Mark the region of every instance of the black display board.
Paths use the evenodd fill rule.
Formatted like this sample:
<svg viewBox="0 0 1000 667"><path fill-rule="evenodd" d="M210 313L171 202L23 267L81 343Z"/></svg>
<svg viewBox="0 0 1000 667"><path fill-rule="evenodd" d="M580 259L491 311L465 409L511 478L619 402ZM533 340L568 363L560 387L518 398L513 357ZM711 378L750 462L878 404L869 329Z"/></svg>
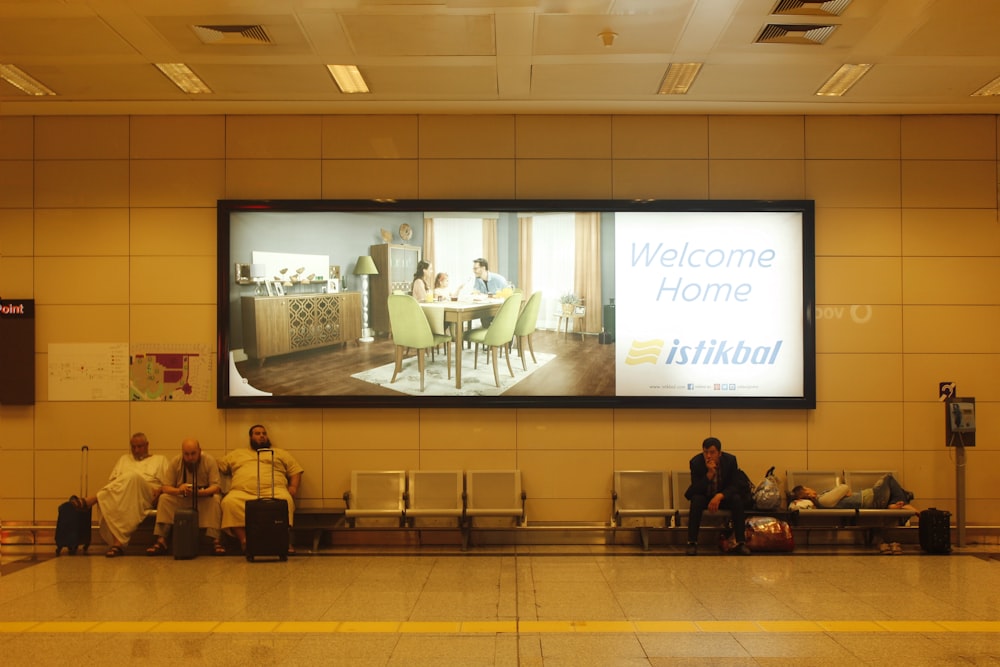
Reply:
<svg viewBox="0 0 1000 667"><path fill-rule="evenodd" d="M33 405L35 400L35 377L34 362L35 358L34 337L35 330L34 301L30 299L0 299L0 377L0 405Z"/></svg>

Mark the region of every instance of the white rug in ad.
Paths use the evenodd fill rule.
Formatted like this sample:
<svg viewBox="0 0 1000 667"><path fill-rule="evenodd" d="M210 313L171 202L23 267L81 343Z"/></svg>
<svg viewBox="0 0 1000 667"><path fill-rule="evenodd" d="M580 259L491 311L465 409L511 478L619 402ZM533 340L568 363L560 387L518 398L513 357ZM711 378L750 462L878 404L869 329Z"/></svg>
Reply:
<svg viewBox="0 0 1000 667"><path fill-rule="evenodd" d="M453 367L452 378L448 379L445 354L439 352L432 363L429 352L426 356L425 379L425 390L421 392L417 357L413 353L403 360L402 369L395 383L390 383L394 367L392 363L352 375L356 379L379 385L401 393L417 396L499 396L552 360L556 355L536 352L537 365L532 362L530 354L526 350L527 371L523 370L521 360L514 351L511 357L511 364L514 369L514 377L510 376L505 359L499 359L500 387L496 387L491 361L481 350L477 369L473 369L473 350L467 350L463 352L462 389L456 389Z"/></svg>

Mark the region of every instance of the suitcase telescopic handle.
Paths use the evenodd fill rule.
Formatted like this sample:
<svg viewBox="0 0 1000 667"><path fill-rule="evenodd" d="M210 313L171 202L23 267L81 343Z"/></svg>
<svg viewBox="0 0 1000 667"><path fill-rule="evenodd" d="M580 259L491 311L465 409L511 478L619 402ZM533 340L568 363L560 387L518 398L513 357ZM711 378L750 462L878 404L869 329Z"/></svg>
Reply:
<svg viewBox="0 0 1000 667"><path fill-rule="evenodd" d="M197 495L198 491L197 476L198 465L200 465L200 459L197 466L196 465L193 471L192 498L192 508L196 513L198 509L198 504ZM183 468L183 481L186 482L186 476L187 468L182 460L181 464Z"/></svg>
<svg viewBox="0 0 1000 667"><path fill-rule="evenodd" d="M88 463L89 455L89 448L86 444L81 447L81 485L82 497L86 498L88 493L89 479Z"/></svg>
<svg viewBox="0 0 1000 667"><path fill-rule="evenodd" d="M275 460L275 455L274 450L270 448L267 448L263 450L260 449L256 450L257 458L257 496L259 500L261 498L260 475L260 456L262 451L266 451L270 452L272 460L271 463L271 484L272 500L275 496L275 490L274 486L275 478L274 466Z"/></svg>

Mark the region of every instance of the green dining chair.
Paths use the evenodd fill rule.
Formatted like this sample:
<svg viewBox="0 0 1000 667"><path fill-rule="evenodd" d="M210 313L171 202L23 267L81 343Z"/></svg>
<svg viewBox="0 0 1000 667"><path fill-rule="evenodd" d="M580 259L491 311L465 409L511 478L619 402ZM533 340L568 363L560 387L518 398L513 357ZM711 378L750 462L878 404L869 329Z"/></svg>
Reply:
<svg viewBox="0 0 1000 667"><path fill-rule="evenodd" d="M424 392L425 368L425 352L444 342L447 352L447 364L448 378L451 379L451 335L434 334L426 317L416 299L409 295L393 295L388 296L388 310L393 341L395 345L395 367L390 383L394 383L401 369L404 351L409 347L416 351L420 376L420 390Z"/></svg>
<svg viewBox="0 0 1000 667"><path fill-rule="evenodd" d="M526 361L523 350L525 339L533 361L537 366L537 361L533 351L532 336L537 327L537 322L540 309L542 293L539 291L532 294L518 318L514 330L514 336L517 340L517 350L522 362L523 370L527 370Z"/></svg>
<svg viewBox="0 0 1000 667"><path fill-rule="evenodd" d="M474 330L468 334L468 338L474 345L474 368L477 368L479 344L485 345L490 348L496 386L500 387L498 367L498 354L500 350L505 350L512 340L523 297L523 293L516 293L506 299L499 309L488 327ZM506 354L507 366L512 378L514 376L513 369L510 363L510 355Z"/></svg>

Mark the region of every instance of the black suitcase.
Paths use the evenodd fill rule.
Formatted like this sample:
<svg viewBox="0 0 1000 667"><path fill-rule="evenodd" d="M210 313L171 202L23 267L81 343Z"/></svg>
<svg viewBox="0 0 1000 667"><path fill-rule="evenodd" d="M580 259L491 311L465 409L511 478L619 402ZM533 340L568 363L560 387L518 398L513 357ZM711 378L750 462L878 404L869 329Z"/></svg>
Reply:
<svg viewBox="0 0 1000 667"><path fill-rule="evenodd" d="M85 445L81 449L81 496L71 496L69 500L61 504L58 509L57 522L55 532L56 556L60 555L63 548L67 548L69 555L75 555L81 546L86 553L91 543L92 521L92 508L85 507L88 483L88 465L89 447Z"/></svg>
<svg viewBox="0 0 1000 667"><path fill-rule="evenodd" d="M246 560L253 562L256 557L275 557L281 561L287 561L289 541L288 504L285 499L274 498L274 450L257 450L257 499L248 501L245 506L246 540ZM260 488L260 456L262 451L270 451L272 458L272 498L262 498Z"/></svg>
<svg viewBox="0 0 1000 667"><path fill-rule="evenodd" d="M178 508L175 513L173 531L173 554L175 559L192 559L197 556L199 545L199 529L197 469L196 467L193 477L192 490L192 508ZM183 483L186 483L186 468L184 466Z"/></svg>
<svg viewBox="0 0 1000 667"><path fill-rule="evenodd" d="M950 531L951 512L940 510L933 508L929 508L920 512L919 519L919 539L922 550L928 553L937 554L947 554L951 552Z"/></svg>

